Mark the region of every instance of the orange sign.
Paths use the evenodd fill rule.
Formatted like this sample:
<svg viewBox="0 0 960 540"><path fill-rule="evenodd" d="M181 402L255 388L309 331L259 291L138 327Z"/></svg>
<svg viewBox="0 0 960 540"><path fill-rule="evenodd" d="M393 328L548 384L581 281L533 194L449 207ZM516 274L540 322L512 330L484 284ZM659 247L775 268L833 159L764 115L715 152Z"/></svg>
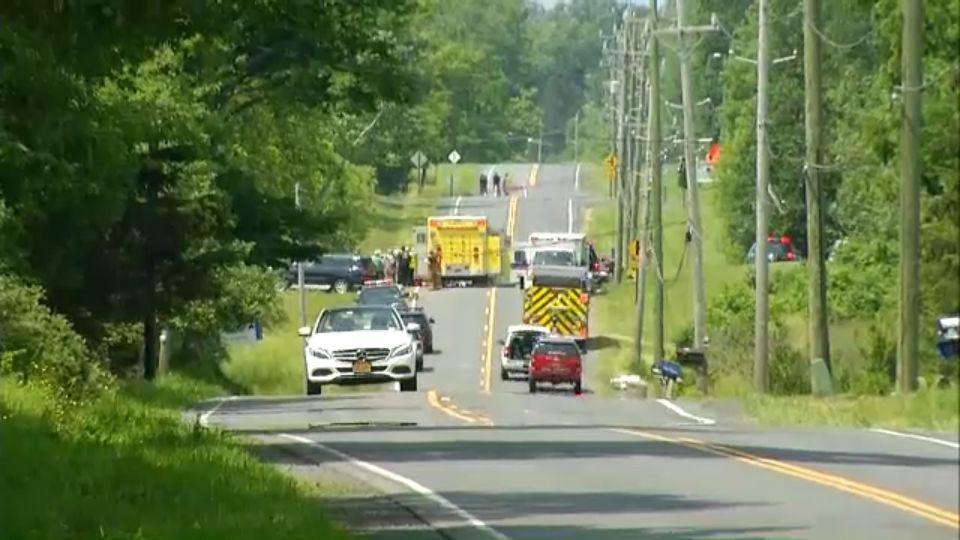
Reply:
<svg viewBox="0 0 960 540"><path fill-rule="evenodd" d="M707 163L710 165L715 165L719 157L720 153L720 148L718 143L712 143L709 148L706 158Z"/></svg>

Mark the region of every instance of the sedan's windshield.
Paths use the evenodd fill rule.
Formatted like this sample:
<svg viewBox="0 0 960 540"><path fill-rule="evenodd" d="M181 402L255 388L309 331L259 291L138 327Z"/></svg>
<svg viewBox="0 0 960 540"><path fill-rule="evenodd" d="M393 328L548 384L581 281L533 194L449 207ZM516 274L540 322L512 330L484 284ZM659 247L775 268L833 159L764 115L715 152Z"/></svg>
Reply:
<svg viewBox="0 0 960 540"><path fill-rule="evenodd" d="M361 290L358 300L360 304L371 305L388 305L402 301L399 291L391 287L380 287L376 288L370 288Z"/></svg>
<svg viewBox="0 0 960 540"><path fill-rule="evenodd" d="M574 266L575 264L574 254L569 251L539 251L534 254L534 265Z"/></svg>
<svg viewBox="0 0 960 540"><path fill-rule="evenodd" d="M384 308L366 307L354 307L326 311L321 318L317 325L317 333L342 332L373 330L400 330L402 325L392 310Z"/></svg>

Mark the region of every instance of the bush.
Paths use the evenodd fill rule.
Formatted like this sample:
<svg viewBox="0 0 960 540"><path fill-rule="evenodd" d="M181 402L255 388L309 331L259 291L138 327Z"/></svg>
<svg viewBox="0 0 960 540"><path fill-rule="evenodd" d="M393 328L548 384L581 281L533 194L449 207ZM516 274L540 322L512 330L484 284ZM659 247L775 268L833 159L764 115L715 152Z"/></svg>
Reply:
<svg viewBox="0 0 960 540"><path fill-rule="evenodd" d="M0 373L12 375L24 382L28 381L52 386L74 399L95 391L110 383L105 363L91 352L83 338L75 332L65 318L52 312L43 302L43 293L39 287L30 286L11 276L0 273Z"/></svg>

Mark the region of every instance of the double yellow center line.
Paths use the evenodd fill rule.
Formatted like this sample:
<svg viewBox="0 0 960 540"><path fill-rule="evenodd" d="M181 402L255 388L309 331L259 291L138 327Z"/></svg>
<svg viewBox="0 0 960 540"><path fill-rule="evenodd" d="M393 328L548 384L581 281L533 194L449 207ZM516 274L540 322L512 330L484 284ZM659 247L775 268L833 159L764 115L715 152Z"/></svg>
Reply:
<svg viewBox="0 0 960 540"><path fill-rule="evenodd" d="M719 456L732 458L746 464L833 488L884 504L955 529L960 529L960 515L893 492L830 474L778 460L758 456L733 448L714 444L690 438L674 438L634 429L612 428L613 431L668 443L676 444Z"/></svg>
<svg viewBox="0 0 960 540"><path fill-rule="evenodd" d="M429 390L427 394L428 403L433 407L450 416L459 420L472 424L477 424L487 426L493 425L492 420L487 417L467 410L450 403L448 399L442 397L434 390Z"/></svg>

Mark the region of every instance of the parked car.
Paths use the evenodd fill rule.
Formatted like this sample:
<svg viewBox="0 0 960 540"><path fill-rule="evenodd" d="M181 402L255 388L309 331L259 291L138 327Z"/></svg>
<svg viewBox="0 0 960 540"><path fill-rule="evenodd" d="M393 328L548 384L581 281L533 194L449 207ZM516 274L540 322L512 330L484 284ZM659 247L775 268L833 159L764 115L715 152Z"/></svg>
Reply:
<svg viewBox="0 0 960 540"><path fill-rule="evenodd" d="M420 326L423 338L424 352L431 355L434 351L434 346L432 326L436 322L434 318L427 315L422 307L412 307L401 311L401 316L406 323L415 323Z"/></svg>
<svg viewBox="0 0 960 540"><path fill-rule="evenodd" d="M401 287L394 285L379 285L377 286L363 286L357 296L357 305L385 305L393 307L400 311L406 309L408 305Z"/></svg>
<svg viewBox="0 0 960 540"><path fill-rule="evenodd" d="M771 235L767 240L767 256L769 262L795 261L800 260L799 254L795 250L789 236L784 235L779 238ZM755 261L756 247L755 242L748 251L745 258L746 263L750 264Z"/></svg>
<svg viewBox="0 0 960 540"><path fill-rule="evenodd" d="M501 353L501 365L500 374L501 380L509 380L512 375L528 376L530 356L538 339L550 334L550 330L544 326L519 324L508 326L506 338L499 341L503 347Z"/></svg>
<svg viewBox="0 0 960 540"><path fill-rule="evenodd" d="M581 377L582 373L582 355L581 350L574 339L566 336L551 335L540 338L533 349L529 366L528 384L530 393L536 393L540 384L549 383L553 385L568 384L572 385L574 394L579 395L582 391Z"/></svg>
<svg viewBox="0 0 960 540"><path fill-rule="evenodd" d="M368 257L352 254L325 254L318 261L304 262L304 284L310 286L329 287L329 291L344 294L353 289L360 288L364 282L374 278L374 269L372 260ZM292 286L297 283L297 267L294 262L289 268L286 274L287 284Z"/></svg>

